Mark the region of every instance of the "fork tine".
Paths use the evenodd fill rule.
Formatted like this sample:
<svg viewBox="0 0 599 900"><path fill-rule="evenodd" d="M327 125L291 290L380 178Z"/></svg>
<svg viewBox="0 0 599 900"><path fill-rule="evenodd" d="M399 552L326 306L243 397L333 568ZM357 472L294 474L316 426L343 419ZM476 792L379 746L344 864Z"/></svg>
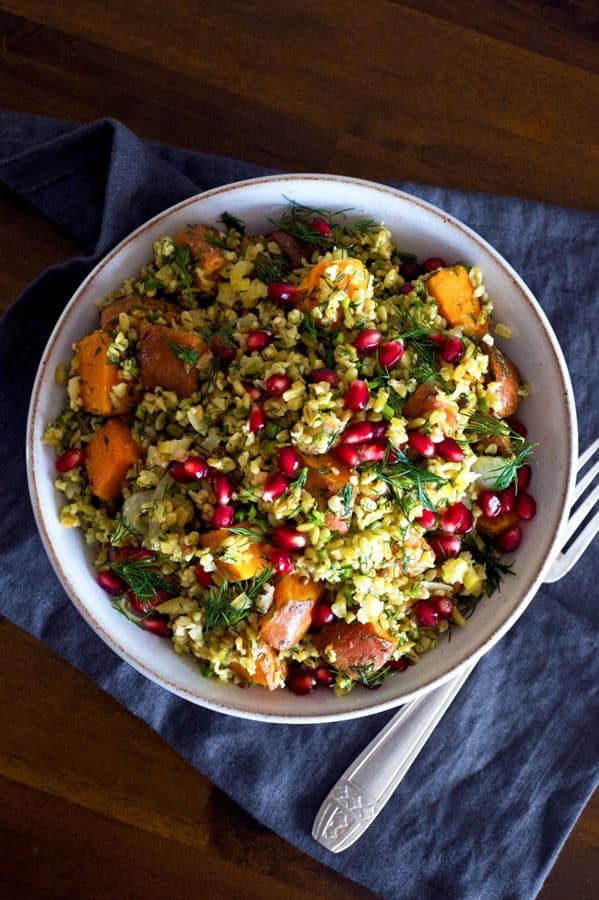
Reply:
<svg viewBox="0 0 599 900"><path fill-rule="evenodd" d="M565 553L560 554L554 562L544 580L548 584L559 580L568 573L585 551L586 549L599 532L599 510Z"/></svg>
<svg viewBox="0 0 599 900"><path fill-rule="evenodd" d="M588 485L592 483L592 482L599 472L599 459L591 468L590 468L576 485L574 493L574 502L579 498L586 489Z"/></svg>
<svg viewBox="0 0 599 900"><path fill-rule="evenodd" d="M597 485L581 503L569 520L567 525L568 539L574 535L583 522L587 515L599 499L599 485Z"/></svg>
<svg viewBox="0 0 599 900"><path fill-rule="evenodd" d="M599 438L597 438L582 454L579 458L577 465L578 471L580 471L599 448Z"/></svg>

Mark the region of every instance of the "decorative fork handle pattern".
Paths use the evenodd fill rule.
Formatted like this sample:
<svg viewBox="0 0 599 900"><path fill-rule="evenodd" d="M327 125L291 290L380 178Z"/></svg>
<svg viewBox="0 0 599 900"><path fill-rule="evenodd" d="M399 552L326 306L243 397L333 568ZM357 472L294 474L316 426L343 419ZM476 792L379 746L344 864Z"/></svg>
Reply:
<svg viewBox="0 0 599 900"><path fill-rule="evenodd" d="M473 666L468 666L455 678L417 700L402 707L349 767L326 797L315 820L312 832L314 839L333 852L341 852L353 844L363 833L384 807L410 767L472 670Z"/></svg>

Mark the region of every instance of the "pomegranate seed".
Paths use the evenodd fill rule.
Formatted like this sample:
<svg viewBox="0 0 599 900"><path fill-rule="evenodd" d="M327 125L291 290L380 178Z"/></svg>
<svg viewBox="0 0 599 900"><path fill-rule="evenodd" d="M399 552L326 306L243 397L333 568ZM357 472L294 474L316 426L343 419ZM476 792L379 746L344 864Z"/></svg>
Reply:
<svg viewBox="0 0 599 900"><path fill-rule="evenodd" d="M283 374L273 374L265 381L266 390L273 396L280 396L291 387L292 383L291 378Z"/></svg>
<svg viewBox="0 0 599 900"><path fill-rule="evenodd" d="M447 340L445 336L439 333L432 333L428 336L428 340L435 345L441 347L445 346Z"/></svg>
<svg viewBox="0 0 599 900"><path fill-rule="evenodd" d="M246 340L246 347L250 352L259 351L265 348L272 342L273 338L272 334L270 332L263 330L254 330L247 333Z"/></svg>
<svg viewBox="0 0 599 900"><path fill-rule="evenodd" d="M265 501L269 502L273 501L282 495L288 488L289 484L287 478L279 472L277 472L267 480L263 486L262 497Z"/></svg>
<svg viewBox="0 0 599 900"><path fill-rule="evenodd" d="M294 571L294 566L292 558L290 554L287 550L280 548L272 548L269 552L269 560L277 575L283 575L289 574Z"/></svg>
<svg viewBox="0 0 599 900"><path fill-rule="evenodd" d="M517 471L517 487L518 491L524 491L528 486L530 482L532 474L532 470L530 465L522 465Z"/></svg>
<svg viewBox="0 0 599 900"><path fill-rule="evenodd" d="M452 438L445 438L434 445L435 454L439 455L445 460L457 463L463 461L464 457L464 453L457 441Z"/></svg>
<svg viewBox="0 0 599 900"><path fill-rule="evenodd" d="M500 552L507 553L514 551L520 544L522 536L521 526L515 525L495 537L495 545Z"/></svg>
<svg viewBox="0 0 599 900"><path fill-rule="evenodd" d="M462 343L458 337L448 337L441 350L441 355L444 360L450 364L454 364L460 361L464 355L464 348Z"/></svg>
<svg viewBox="0 0 599 900"><path fill-rule="evenodd" d="M197 582L203 587L209 589L213 584L213 579L211 573L206 571L200 564L197 564L194 569Z"/></svg>
<svg viewBox="0 0 599 900"><path fill-rule="evenodd" d="M431 529L435 524L436 520L436 516L433 511L428 509L424 509L421 515L417 517L416 522L422 526L425 530Z"/></svg>
<svg viewBox="0 0 599 900"><path fill-rule="evenodd" d="M528 432L526 427L516 416L511 416L506 419L507 423L512 430L524 438L526 438Z"/></svg>
<svg viewBox="0 0 599 900"><path fill-rule="evenodd" d="M156 616L143 618L140 623L143 629L156 635L162 637L170 637L170 630L166 619Z"/></svg>
<svg viewBox="0 0 599 900"><path fill-rule="evenodd" d="M267 421L266 415L261 407L255 405L250 412L248 421L249 429L252 433L258 433L265 428Z"/></svg>
<svg viewBox="0 0 599 900"><path fill-rule="evenodd" d="M133 590L129 589L127 593L129 604L134 611L138 613L145 614L152 610L152 608L169 599L171 595L165 590L157 587L155 596L151 598L143 598L135 594Z"/></svg>
<svg viewBox="0 0 599 900"><path fill-rule="evenodd" d="M382 340L382 335L380 331L376 329L366 329L358 334L353 343L353 345L360 354L366 354L379 347Z"/></svg>
<svg viewBox="0 0 599 900"><path fill-rule="evenodd" d="M314 676L319 685L326 687L332 686L335 682L335 675L325 666L320 666L314 670Z"/></svg>
<svg viewBox="0 0 599 900"><path fill-rule="evenodd" d="M227 504L216 506L213 513L212 520L212 524L217 528L226 528L232 525L234 518L234 506Z"/></svg>
<svg viewBox="0 0 599 900"><path fill-rule="evenodd" d="M355 467L359 465L361 458L357 448L348 444L342 444L334 448L332 452L334 456L342 465L350 467Z"/></svg>
<svg viewBox="0 0 599 900"><path fill-rule="evenodd" d="M516 513L521 520L531 520L536 515L536 502L530 494L526 493L522 493L517 496L515 503L515 509Z"/></svg>
<svg viewBox="0 0 599 900"><path fill-rule="evenodd" d="M345 407L353 411L361 411L365 409L369 402L370 396L368 385L364 380L355 380L344 393L343 400Z"/></svg>
<svg viewBox="0 0 599 900"><path fill-rule="evenodd" d="M427 600L422 600L415 604L413 608L413 612L418 623L422 627L433 627L437 625L439 616L437 609Z"/></svg>
<svg viewBox="0 0 599 900"><path fill-rule="evenodd" d="M271 300L283 303L293 303L298 297L300 293L299 289L297 286L290 283L280 282L272 282L268 287L268 295Z"/></svg>
<svg viewBox="0 0 599 900"><path fill-rule="evenodd" d="M277 467L282 474L290 478L297 474L303 463L303 459L300 453L292 446L286 446L281 448L277 451L276 458Z"/></svg>
<svg viewBox="0 0 599 900"><path fill-rule="evenodd" d="M374 436L374 430L371 422L365 421L359 421L351 424L346 428L341 437L341 443L349 445L361 444L372 440Z"/></svg>
<svg viewBox="0 0 599 900"><path fill-rule="evenodd" d="M386 443L374 442L358 446L358 451L360 462L375 462L382 461L385 457L387 453L387 447Z"/></svg>
<svg viewBox="0 0 599 900"><path fill-rule="evenodd" d="M227 367L232 363L236 356L236 348L224 343L223 339L217 336L213 336L210 340L209 345L214 355L218 356L220 363L223 368Z"/></svg>
<svg viewBox="0 0 599 900"><path fill-rule="evenodd" d="M304 548L307 543L307 538L305 534L292 527L284 525L277 525L273 531L273 537L274 543L278 546L288 550L299 550Z"/></svg>
<svg viewBox="0 0 599 900"><path fill-rule="evenodd" d="M127 592L128 602L128 606L136 613L140 614L144 614L148 612L148 608L144 600L137 596L130 588Z"/></svg>
<svg viewBox="0 0 599 900"><path fill-rule="evenodd" d="M411 281L419 277L421 271L419 266L416 262L410 261L405 261L400 267L400 273L404 279Z"/></svg>
<svg viewBox="0 0 599 900"><path fill-rule="evenodd" d="M458 534L440 533L436 533L427 537L427 541L434 553L436 562L441 563L447 559L458 555L461 548L461 539Z"/></svg>
<svg viewBox="0 0 599 900"><path fill-rule="evenodd" d="M116 574L109 570L103 570L98 572L96 579L99 586L105 591L112 596L115 596L123 592L125 588L125 584Z"/></svg>
<svg viewBox="0 0 599 900"><path fill-rule="evenodd" d="M399 340L394 340L385 343L380 346L378 353L378 362L381 367L388 370L396 366L400 361L404 354L404 348L403 343Z"/></svg>
<svg viewBox="0 0 599 900"><path fill-rule="evenodd" d="M312 692L317 687L317 680L313 673L305 670L299 670L291 675L287 683L287 686L289 690L298 695L306 695Z"/></svg>
<svg viewBox="0 0 599 900"><path fill-rule="evenodd" d="M260 400L262 396L262 392L257 386L250 384L246 382L243 382L243 386L246 392L248 393L252 400L256 401Z"/></svg>
<svg viewBox="0 0 599 900"><path fill-rule="evenodd" d="M408 446L415 452L423 457L430 458L435 455L435 448L437 447L429 437L418 431L412 431L408 438Z"/></svg>
<svg viewBox="0 0 599 900"><path fill-rule="evenodd" d="M215 496L216 501L218 505L225 505L229 504L233 496L233 485L229 477L225 474L211 468L208 477L210 486Z"/></svg>
<svg viewBox="0 0 599 900"><path fill-rule="evenodd" d="M402 294L406 294L411 293L414 289L412 284L410 283L404 283L404 284L400 286L399 291Z"/></svg>
<svg viewBox="0 0 599 900"><path fill-rule="evenodd" d="M392 660L386 665L392 670L401 672L406 670L408 668L409 664L405 657L402 657L397 660Z"/></svg>
<svg viewBox="0 0 599 900"><path fill-rule="evenodd" d="M494 518L500 515L502 508L501 499L498 493L490 490L482 490L477 497L477 502L481 509L484 515L490 518Z"/></svg>
<svg viewBox="0 0 599 900"><path fill-rule="evenodd" d="M174 480L180 483L185 483L203 479L208 473L208 465L203 457L195 456L191 456L182 461L174 461L170 463L168 469L169 473Z"/></svg>
<svg viewBox="0 0 599 900"><path fill-rule="evenodd" d="M315 605L312 611L312 624L316 629L321 629L328 625L332 624L336 618L329 603L320 602Z"/></svg>
<svg viewBox="0 0 599 900"><path fill-rule="evenodd" d="M446 262L442 258L436 257L431 257L422 262L422 269L424 273L430 273L440 268L446 267Z"/></svg>
<svg viewBox="0 0 599 900"><path fill-rule="evenodd" d="M55 469L60 473L65 473L83 464L85 457L84 451L80 449L71 448L62 453L55 461Z"/></svg>
<svg viewBox="0 0 599 900"><path fill-rule="evenodd" d="M506 488L498 493L501 503L501 513L507 513L512 512L514 508L516 495L515 484L511 484Z"/></svg>
<svg viewBox="0 0 599 900"><path fill-rule="evenodd" d="M388 424L385 420L378 422L370 422L372 429L372 438L375 440L382 440L386 438L388 429Z"/></svg>
<svg viewBox="0 0 599 900"><path fill-rule="evenodd" d="M430 602L433 603L438 612L441 617L446 618L450 617L454 608L454 604L451 598L445 595L435 595L430 598Z"/></svg>
<svg viewBox="0 0 599 900"><path fill-rule="evenodd" d="M333 387L337 387L339 382L339 376L333 369L327 368L320 368L312 371L309 376L310 381L315 383L322 382L326 382Z"/></svg>
<svg viewBox="0 0 599 900"><path fill-rule="evenodd" d="M332 233L332 229L329 223L322 217L318 216L311 220L310 226L313 230L326 237L330 237Z"/></svg>
<svg viewBox="0 0 599 900"><path fill-rule="evenodd" d="M446 508L442 514L440 523L443 530L448 533L453 534L464 534L470 532L473 526L473 516L471 510L463 503L459 501Z"/></svg>

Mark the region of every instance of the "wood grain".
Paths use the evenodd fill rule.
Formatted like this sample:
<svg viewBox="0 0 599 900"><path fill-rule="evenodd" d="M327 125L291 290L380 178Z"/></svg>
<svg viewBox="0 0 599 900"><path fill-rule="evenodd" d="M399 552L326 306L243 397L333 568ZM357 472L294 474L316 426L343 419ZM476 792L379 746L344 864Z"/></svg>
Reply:
<svg viewBox="0 0 599 900"><path fill-rule="evenodd" d="M240 2L204 4L142 0L133 6L117 2L0 0L0 106L85 122L108 115L121 119L141 136L296 171L332 171L379 179L397 178L521 196L595 210L599 207L599 6L592 0L549 2L542 0L436 0L349 2ZM194 896L209 892L223 898L365 898L374 896L297 851L259 825L185 763L150 730L44 646L5 621L0 621L0 832L0 882L4 897L74 898ZM25 203L0 188L0 309L45 267L71 257L80 248ZM540 895L543 900L592 900L599 870L599 798L594 798L577 824Z"/></svg>

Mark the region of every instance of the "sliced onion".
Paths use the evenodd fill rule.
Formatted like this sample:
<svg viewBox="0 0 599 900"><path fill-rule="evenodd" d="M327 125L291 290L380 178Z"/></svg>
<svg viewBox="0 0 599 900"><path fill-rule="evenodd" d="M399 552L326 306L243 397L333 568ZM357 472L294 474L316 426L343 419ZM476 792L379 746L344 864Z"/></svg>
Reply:
<svg viewBox="0 0 599 900"><path fill-rule="evenodd" d="M142 535L143 539L147 538L148 532L148 523L144 508L153 502L154 495L154 491L144 491L133 494L124 502L121 512L124 524L133 531Z"/></svg>
<svg viewBox="0 0 599 900"><path fill-rule="evenodd" d="M174 480L169 474L167 470L159 482L152 494L152 502L161 501L165 498ZM147 536L149 543L150 549L156 549L161 526L156 515L152 515L148 523Z"/></svg>
<svg viewBox="0 0 599 900"><path fill-rule="evenodd" d="M481 488L492 489L505 466L505 461L502 457L480 456L472 466L471 471L478 475L477 483Z"/></svg>

